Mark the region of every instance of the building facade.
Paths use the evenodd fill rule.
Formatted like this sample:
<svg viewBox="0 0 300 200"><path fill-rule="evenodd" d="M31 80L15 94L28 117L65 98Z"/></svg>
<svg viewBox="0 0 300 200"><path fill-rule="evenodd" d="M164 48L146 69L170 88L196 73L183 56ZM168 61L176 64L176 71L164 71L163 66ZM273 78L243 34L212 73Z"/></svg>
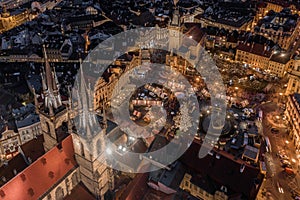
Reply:
<svg viewBox="0 0 300 200"><path fill-rule="evenodd" d="M22 144L20 134L14 131L15 130L10 130L7 125L4 130L1 134L2 136L0 140L0 144L1 158L3 160L8 160L18 153L18 147Z"/></svg>
<svg viewBox="0 0 300 200"><path fill-rule="evenodd" d="M247 64L251 64L254 68L255 67L266 70L268 67L268 62L270 58L272 49L271 51L270 47L260 44L240 43L237 47L236 53L235 60L247 63Z"/></svg>
<svg viewBox="0 0 300 200"><path fill-rule="evenodd" d="M292 62L293 61L289 58L292 56L288 53L273 53L268 63L268 67L267 69L269 73L275 75L280 78L285 76L288 70L289 69Z"/></svg>
<svg viewBox="0 0 300 200"><path fill-rule="evenodd" d="M258 34L262 35L270 39L282 47L282 48L287 50L291 48L297 37L299 33L299 26L300 24L298 15L294 14L292 14L290 10L283 10L279 12L270 11L265 17L264 17L259 20L255 29L256 30Z"/></svg>
<svg viewBox="0 0 300 200"><path fill-rule="evenodd" d="M294 93L296 94L289 95L287 101L285 113L285 117L286 116L291 128L289 134L293 141L293 143L296 147L296 149L300 149L300 127L299 123L300 119L300 94L298 93Z"/></svg>
<svg viewBox="0 0 300 200"><path fill-rule="evenodd" d="M292 66L288 71L288 76L289 80L287 86L287 88L285 94L288 95L295 93L300 93L300 61L298 57L295 57L292 61Z"/></svg>
<svg viewBox="0 0 300 200"><path fill-rule="evenodd" d="M228 198L228 196L223 192L227 192L227 188L226 187L222 187L220 191L211 192L206 190L198 184L197 183L192 181L192 177L190 174L186 173L183 178L181 183L180 186L181 189L187 191L193 196L200 199L211 200L227 200Z"/></svg>

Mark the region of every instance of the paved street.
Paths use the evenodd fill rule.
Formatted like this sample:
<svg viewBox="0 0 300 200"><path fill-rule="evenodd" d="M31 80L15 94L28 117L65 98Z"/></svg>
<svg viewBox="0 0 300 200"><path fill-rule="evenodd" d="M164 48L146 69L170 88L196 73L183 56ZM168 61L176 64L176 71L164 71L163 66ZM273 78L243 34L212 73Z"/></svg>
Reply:
<svg viewBox="0 0 300 200"><path fill-rule="evenodd" d="M287 175L284 170L281 166L280 159L276 155L277 152L284 150L287 156L291 159L296 157L296 151L288 137L287 130L284 125L282 119L277 121L276 124L273 120L275 114L280 115L279 109L276 103L271 102L258 106L264 111L264 117L262 123L263 135L269 137L272 149L272 152L269 153L265 152L265 160L267 164L268 173L265 181L262 187L263 187L264 194L258 197L261 199L292 199L292 191L299 191L299 173L297 173L298 165L298 162L292 164L293 169L297 174L296 177ZM271 128L277 128L280 132L277 134L271 133ZM280 193L278 187L283 187L283 192Z"/></svg>

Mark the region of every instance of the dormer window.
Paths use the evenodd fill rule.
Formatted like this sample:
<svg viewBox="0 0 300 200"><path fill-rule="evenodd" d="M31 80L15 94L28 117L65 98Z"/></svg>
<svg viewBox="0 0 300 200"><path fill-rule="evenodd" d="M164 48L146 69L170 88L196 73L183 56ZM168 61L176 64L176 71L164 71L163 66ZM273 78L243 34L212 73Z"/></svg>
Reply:
<svg viewBox="0 0 300 200"><path fill-rule="evenodd" d="M221 186L221 191L225 193L227 193L227 187L223 186Z"/></svg>

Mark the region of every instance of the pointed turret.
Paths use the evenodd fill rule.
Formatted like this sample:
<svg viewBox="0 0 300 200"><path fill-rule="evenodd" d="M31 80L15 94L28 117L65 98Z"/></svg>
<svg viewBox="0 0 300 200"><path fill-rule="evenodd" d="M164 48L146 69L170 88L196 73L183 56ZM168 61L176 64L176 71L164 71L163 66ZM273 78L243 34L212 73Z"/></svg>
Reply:
<svg viewBox="0 0 300 200"><path fill-rule="evenodd" d="M92 138L94 135L99 133L99 125L96 116L94 112L92 100L92 91L90 83L86 84L85 78L84 76L82 63L81 62L80 71L80 76L78 86L77 96L78 100L78 114L80 115L79 120L79 127L83 129L81 133L79 133L88 138Z"/></svg>
<svg viewBox="0 0 300 200"><path fill-rule="evenodd" d="M44 44L43 46L43 50L45 66L44 66L41 77L42 77L42 83L44 100L45 108L49 108L50 115L53 115L53 110L56 109L62 105L61 97L59 93L59 85L57 77L54 68L52 69L48 61L48 59L46 49Z"/></svg>
<svg viewBox="0 0 300 200"><path fill-rule="evenodd" d="M37 114L39 111L39 102L38 101L36 92L34 87L32 86L33 89L34 101L35 106Z"/></svg>

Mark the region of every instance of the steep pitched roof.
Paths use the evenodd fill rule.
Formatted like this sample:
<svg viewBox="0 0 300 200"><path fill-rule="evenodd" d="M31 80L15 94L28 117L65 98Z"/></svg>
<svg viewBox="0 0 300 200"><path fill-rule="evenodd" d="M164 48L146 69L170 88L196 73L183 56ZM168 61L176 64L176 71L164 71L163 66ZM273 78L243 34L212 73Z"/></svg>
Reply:
<svg viewBox="0 0 300 200"><path fill-rule="evenodd" d="M19 154L17 155L9 161L7 165L2 165L0 168L0 186L5 185L3 184L7 183L5 182L10 180L16 175L15 172L18 173L22 171L28 166L23 157L21 154Z"/></svg>
<svg viewBox="0 0 300 200"><path fill-rule="evenodd" d="M262 44L255 43L251 44L240 43L237 47L237 49L245 52L253 53L253 54L269 58L271 56L272 50L266 46Z"/></svg>
<svg viewBox="0 0 300 200"><path fill-rule="evenodd" d="M73 137L69 136L61 142L61 148L55 147L49 151L43 156L38 159L18 175L4 185L0 189L0 199L10 200L15 199L37 199L51 188L54 184L63 179L66 174L74 169L77 165L74 159L74 152L72 138Z"/></svg>
<svg viewBox="0 0 300 200"><path fill-rule="evenodd" d="M226 152L222 151L216 153L220 155L219 159L214 156L208 155L200 160L198 157L198 153L200 149L201 145L197 142L193 142L190 147L180 159L189 169L200 174L207 176L212 180L218 185L222 185L226 187L231 191L237 194L241 194L248 199L255 199L257 193L259 188L255 186L255 182L260 186L263 180L263 176L260 172L260 169L251 166L247 164L240 160L234 160L234 157ZM245 167L242 172L240 170L243 163Z"/></svg>
<svg viewBox="0 0 300 200"><path fill-rule="evenodd" d="M43 155L45 153L43 145L44 139L43 135L40 135L35 138L31 140L20 146L22 153L25 157L27 159L31 158L30 159L32 163L33 162Z"/></svg>

